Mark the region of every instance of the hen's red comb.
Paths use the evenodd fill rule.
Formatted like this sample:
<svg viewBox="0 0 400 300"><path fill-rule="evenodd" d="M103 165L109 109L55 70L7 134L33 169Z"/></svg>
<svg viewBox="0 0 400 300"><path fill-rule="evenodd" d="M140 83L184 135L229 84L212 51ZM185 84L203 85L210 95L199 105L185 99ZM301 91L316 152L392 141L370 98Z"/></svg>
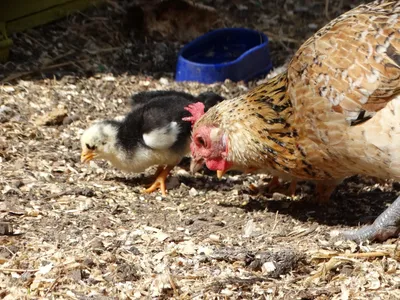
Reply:
<svg viewBox="0 0 400 300"><path fill-rule="evenodd" d="M193 103L183 108L192 114L192 116L182 118L183 121L188 121L192 123L192 127L198 119L205 113L205 107L203 103L201 102L195 102L197 103Z"/></svg>

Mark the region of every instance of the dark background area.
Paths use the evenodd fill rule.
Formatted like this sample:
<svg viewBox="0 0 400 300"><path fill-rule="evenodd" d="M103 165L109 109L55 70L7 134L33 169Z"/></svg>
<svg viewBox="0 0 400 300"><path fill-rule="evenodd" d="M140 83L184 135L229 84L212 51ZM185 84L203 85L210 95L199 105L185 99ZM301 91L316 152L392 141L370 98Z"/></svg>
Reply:
<svg viewBox="0 0 400 300"><path fill-rule="evenodd" d="M304 1L287 0L283 1L230 1L226 0L196 1L168 0L169 1L108 1L103 5L73 14L56 22L15 34L11 37L14 43L8 62L0 66L0 80L7 81L11 79L31 76L57 78L67 75L92 76L93 74L105 72L152 75L157 78L164 76L171 77L174 72L178 51L186 43L205 32L219 27L246 27L261 31L269 35L271 55L275 66L279 66L286 62L300 45L319 28L341 13L350 9L362 1L332 0Z"/></svg>

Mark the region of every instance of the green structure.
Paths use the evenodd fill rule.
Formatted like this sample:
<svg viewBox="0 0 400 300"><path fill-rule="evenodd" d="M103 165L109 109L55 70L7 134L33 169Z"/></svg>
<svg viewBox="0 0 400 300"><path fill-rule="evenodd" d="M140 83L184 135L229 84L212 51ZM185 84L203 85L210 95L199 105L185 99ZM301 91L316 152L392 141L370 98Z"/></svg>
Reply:
<svg viewBox="0 0 400 300"><path fill-rule="evenodd" d="M2 0L0 3L0 62L4 62L8 59L9 51L13 41L8 37L13 33L18 32L40 25L50 22L65 16L72 12L84 9L97 3L102 2L102 0L34 0Z"/></svg>

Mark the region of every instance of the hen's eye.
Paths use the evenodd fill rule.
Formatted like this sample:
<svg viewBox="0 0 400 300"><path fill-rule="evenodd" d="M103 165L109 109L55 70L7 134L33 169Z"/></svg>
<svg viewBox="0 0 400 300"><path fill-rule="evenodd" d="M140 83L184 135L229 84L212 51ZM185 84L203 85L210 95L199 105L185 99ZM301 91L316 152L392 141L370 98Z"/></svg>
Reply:
<svg viewBox="0 0 400 300"><path fill-rule="evenodd" d="M205 140L201 137L197 137L196 140L198 145L202 146L203 147L207 146L206 145Z"/></svg>

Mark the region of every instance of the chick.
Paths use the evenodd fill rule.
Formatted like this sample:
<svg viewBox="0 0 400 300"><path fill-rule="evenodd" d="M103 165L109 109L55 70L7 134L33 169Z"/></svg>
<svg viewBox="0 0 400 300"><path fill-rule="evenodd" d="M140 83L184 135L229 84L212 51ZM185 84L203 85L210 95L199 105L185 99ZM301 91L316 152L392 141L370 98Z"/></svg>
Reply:
<svg viewBox="0 0 400 300"><path fill-rule="evenodd" d="M156 164L158 168L155 174L156 179L152 185L143 192L152 193L159 187L164 197L166 193L165 180L170 172L181 160L185 155L189 154L191 127L188 122L184 122L182 118L190 114L183 108L192 103L200 101L204 103L206 110L224 99L215 93L204 93L196 97L186 93L174 91L154 91L138 93L131 98L132 111L124 117L112 120L106 120L95 123L84 132L81 137L81 162L86 163L94 159L105 159L115 167L126 172L141 172Z"/></svg>

